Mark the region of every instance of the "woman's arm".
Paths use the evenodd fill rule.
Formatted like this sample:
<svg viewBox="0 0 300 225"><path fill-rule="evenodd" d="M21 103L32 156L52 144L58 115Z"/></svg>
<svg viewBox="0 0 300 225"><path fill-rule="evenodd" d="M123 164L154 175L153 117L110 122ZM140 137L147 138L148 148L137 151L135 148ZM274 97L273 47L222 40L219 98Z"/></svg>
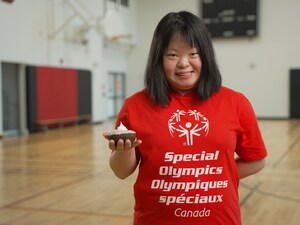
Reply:
<svg viewBox="0 0 300 225"><path fill-rule="evenodd" d="M241 179L243 178L251 175L258 172L259 171L264 168L265 164L265 159L253 161L247 161L240 159L242 158L237 158L236 161L236 163L238 170L240 178Z"/></svg>
<svg viewBox="0 0 300 225"><path fill-rule="evenodd" d="M119 140L117 144L112 140L110 140L109 143L109 147L112 151L109 161L110 166L113 171L118 178L123 179L127 178L130 175L134 172L138 165L139 161L137 158L135 149L138 145L142 143L141 140L137 140L133 142L129 141L131 140L127 140L126 139L125 144L123 140ZM107 132L102 135L106 138L107 138Z"/></svg>

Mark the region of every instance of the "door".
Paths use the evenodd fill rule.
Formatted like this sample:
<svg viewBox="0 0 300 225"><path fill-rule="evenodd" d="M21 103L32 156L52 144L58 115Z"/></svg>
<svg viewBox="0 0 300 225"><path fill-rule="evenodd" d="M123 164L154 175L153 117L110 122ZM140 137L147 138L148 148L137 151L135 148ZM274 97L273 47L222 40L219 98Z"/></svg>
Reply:
<svg viewBox="0 0 300 225"><path fill-rule="evenodd" d="M10 63L2 63L1 67L2 69L2 101L3 123L3 133L5 136L12 135L18 135L19 133L19 90L18 86L19 82L18 77L18 64Z"/></svg>
<svg viewBox="0 0 300 225"><path fill-rule="evenodd" d="M108 76L108 99L109 97L108 106L108 111L109 117L116 117L121 108L125 98L125 73L121 72L109 72Z"/></svg>

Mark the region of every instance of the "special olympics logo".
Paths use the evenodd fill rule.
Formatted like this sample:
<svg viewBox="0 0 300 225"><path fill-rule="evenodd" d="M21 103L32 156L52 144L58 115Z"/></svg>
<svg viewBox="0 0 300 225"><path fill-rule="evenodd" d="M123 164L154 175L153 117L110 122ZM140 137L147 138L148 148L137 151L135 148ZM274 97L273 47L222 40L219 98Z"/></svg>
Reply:
<svg viewBox="0 0 300 225"><path fill-rule="evenodd" d="M176 111L171 117L168 122L168 126L169 130L170 133L173 138L177 136L180 137L178 138L184 137L186 141L186 145L190 146L193 145L193 141L195 136L200 136L202 132L203 134L207 135L209 131L209 122L207 118L199 112L196 110L190 110L187 112L183 110L176 110ZM188 119L182 120L183 117L188 117Z"/></svg>

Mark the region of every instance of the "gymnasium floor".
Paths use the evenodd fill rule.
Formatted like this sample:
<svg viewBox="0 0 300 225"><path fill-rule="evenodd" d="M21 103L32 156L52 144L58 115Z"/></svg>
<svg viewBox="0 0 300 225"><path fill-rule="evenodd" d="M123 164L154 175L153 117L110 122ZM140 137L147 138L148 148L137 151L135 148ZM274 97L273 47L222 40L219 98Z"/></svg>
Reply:
<svg viewBox="0 0 300 225"><path fill-rule="evenodd" d="M0 142L0 225L128 225L132 225L133 201L132 187L136 174L125 180L119 180L112 173L108 165L109 152L106 141L102 136L103 131L110 130L113 126L113 121L107 121L102 124L92 125L87 124L51 130L47 132L41 132L26 136L3 138ZM300 120L260 120L259 124L267 147L269 151L269 155L265 169L259 173L240 181L240 203L242 211L243 225L299 225L300 219Z"/></svg>

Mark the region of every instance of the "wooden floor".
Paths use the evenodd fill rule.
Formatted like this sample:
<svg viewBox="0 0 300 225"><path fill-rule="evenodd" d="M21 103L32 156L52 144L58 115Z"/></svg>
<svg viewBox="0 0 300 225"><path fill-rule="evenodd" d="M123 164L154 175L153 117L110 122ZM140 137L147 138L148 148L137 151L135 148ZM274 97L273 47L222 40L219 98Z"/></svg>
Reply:
<svg viewBox="0 0 300 225"><path fill-rule="evenodd" d="M81 125L59 129L53 129L46 133L42 132L27 136L8 138L3 138L0 143L0 225L128 225L132 225L133 201L132 187L136 174L126 180L119 180L111 172L108 165L109 152L106 141L102 137L102 132L113 127L112 120L99 125ZM269 153L266 168L261 172L253 176L241 180L240 191L240 201L243 219L243 225L300 225L300 120L260 120L259 122Z"/></svg>

